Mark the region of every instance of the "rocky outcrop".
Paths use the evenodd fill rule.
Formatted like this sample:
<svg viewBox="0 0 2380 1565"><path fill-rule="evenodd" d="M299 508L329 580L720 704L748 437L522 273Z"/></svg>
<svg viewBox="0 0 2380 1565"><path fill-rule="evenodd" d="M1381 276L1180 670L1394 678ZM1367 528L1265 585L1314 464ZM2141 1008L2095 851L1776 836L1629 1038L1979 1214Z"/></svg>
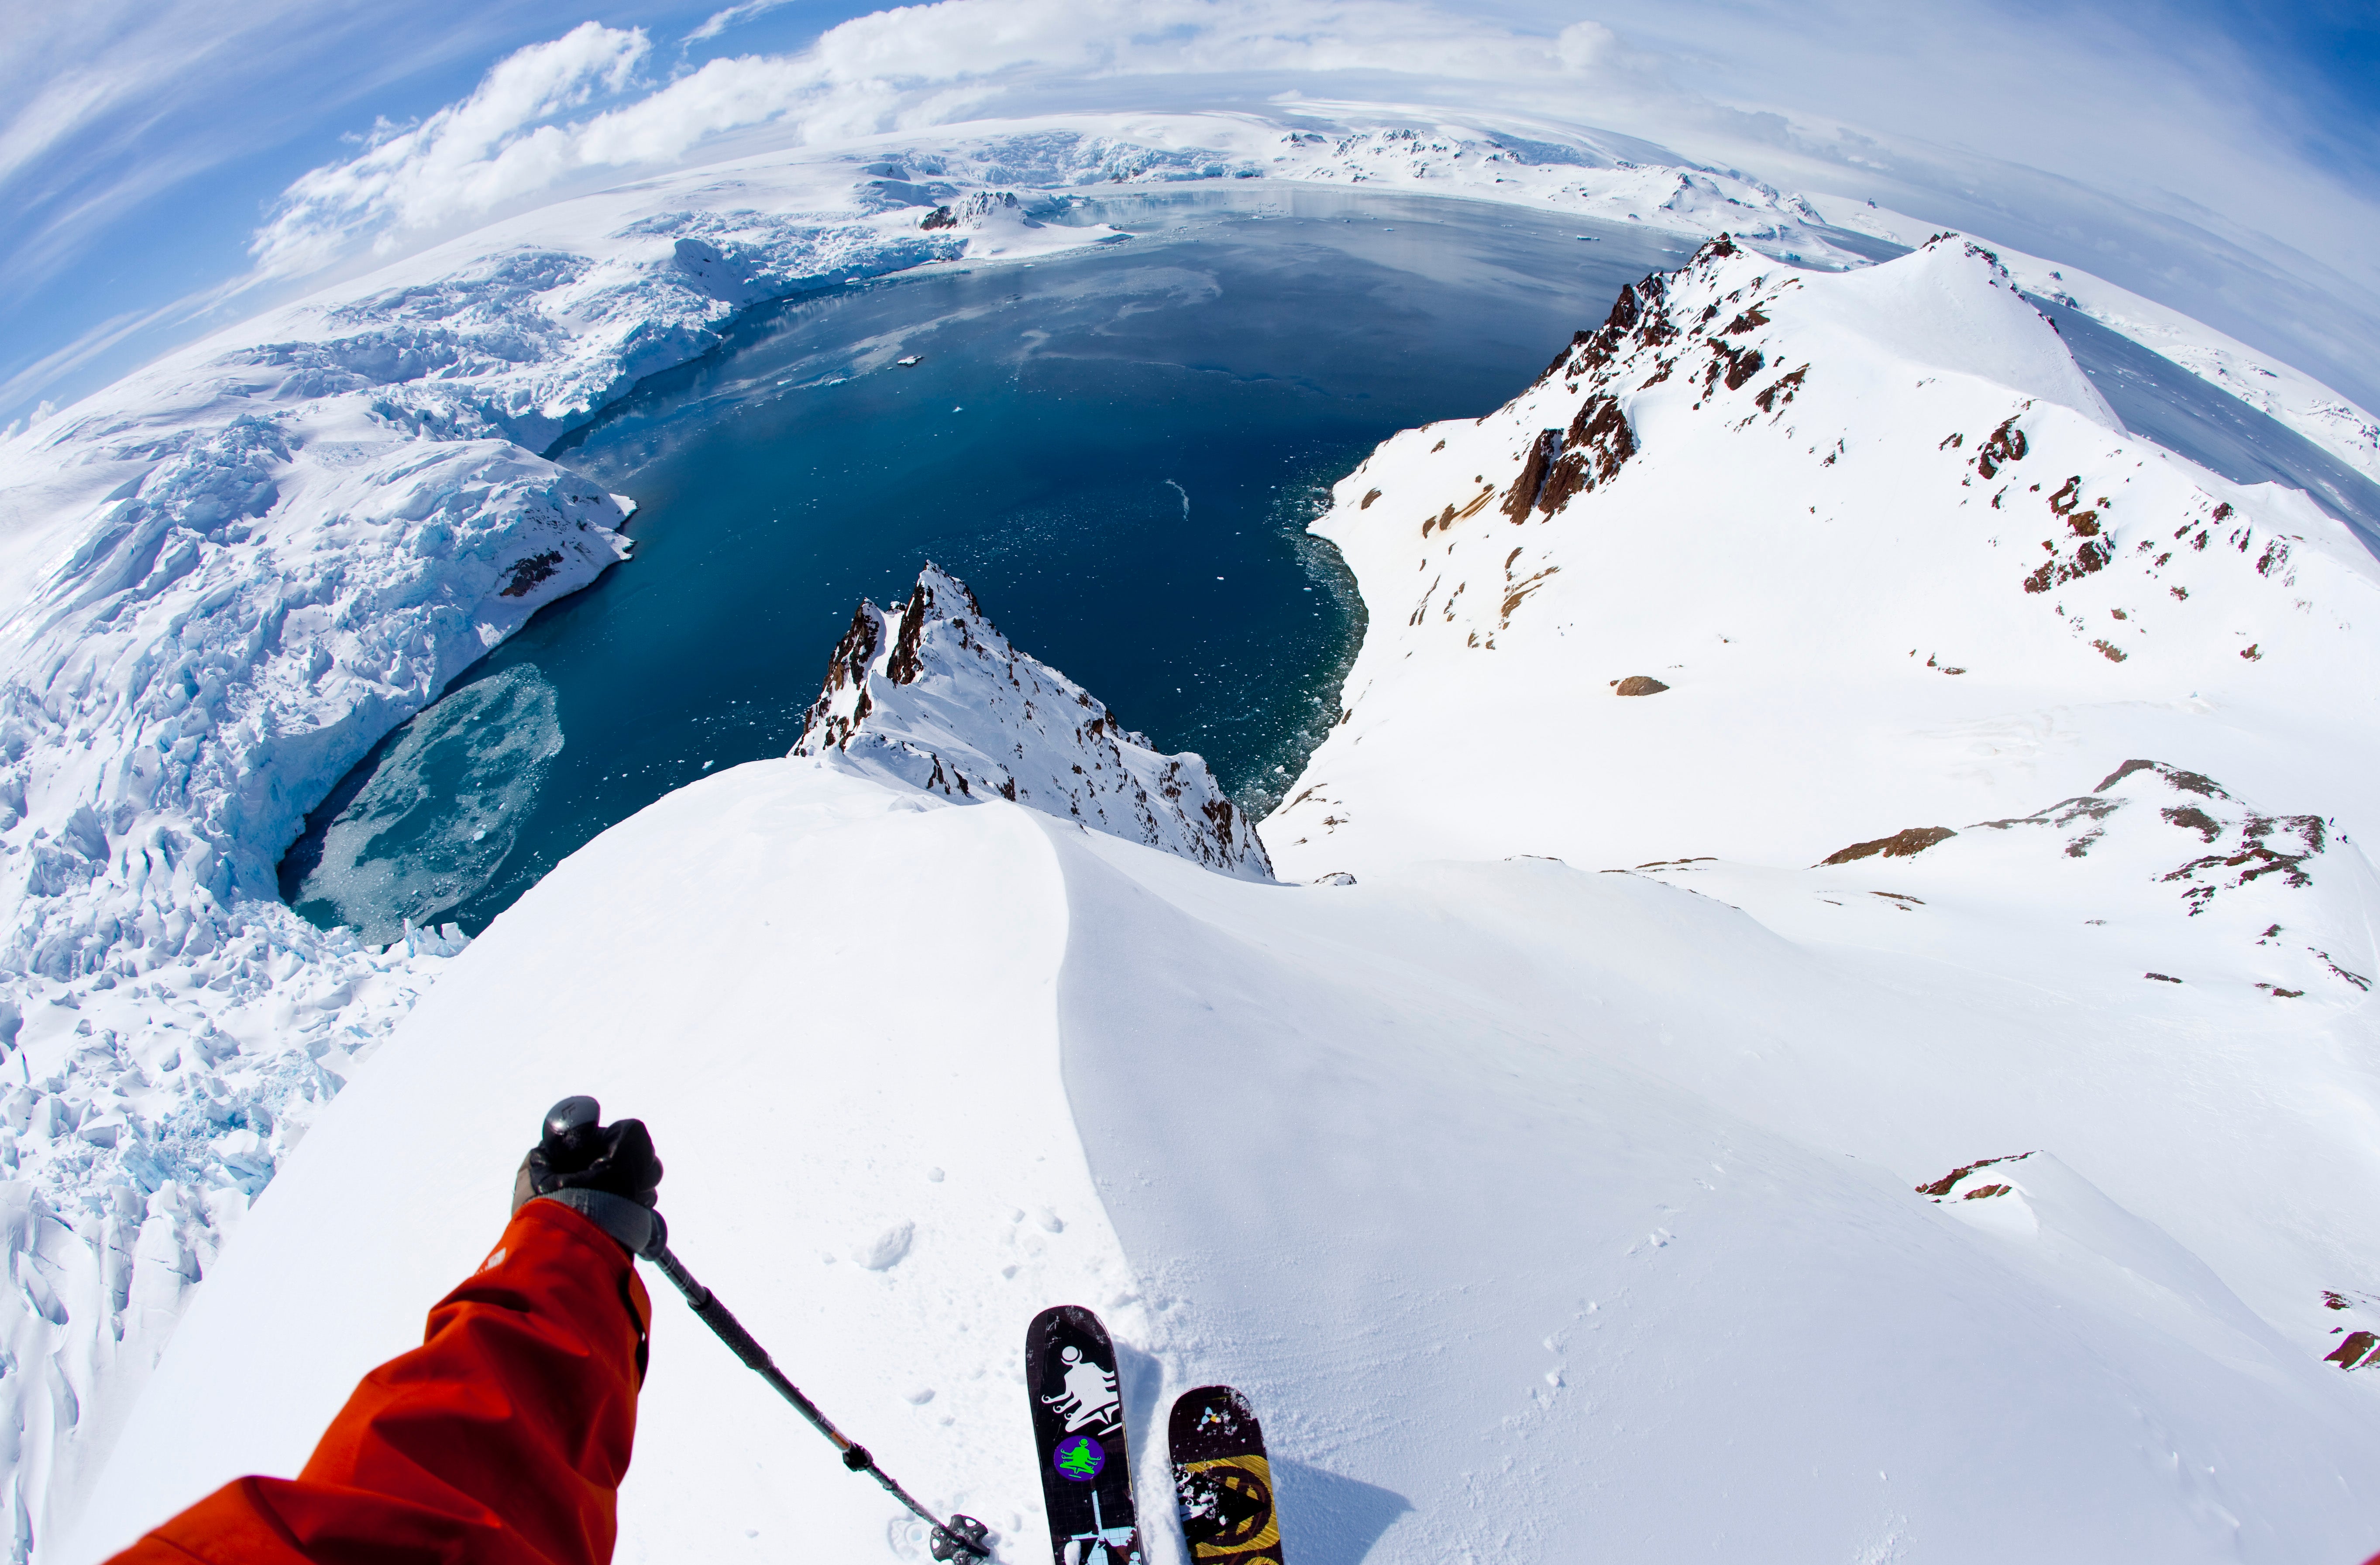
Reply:
<svg viewBox="0 0 2380 1565"><path fill-rule="evenodd" d="M1820 867L1840 865L1872 856L1894 857L1913 855L1957 834L1950 829L1940 827L1908 828L1888 837L1858 843L1838 851L1820 861Z"/></svg>
<svg viewBox="0 0 2380 1565"><path fill-rule="evenodd" d="M863 601L835 651L794 755L819 758L961 802L1000 797L1124 840L1141 843L1240 879L1270 880L1271 866L1248 818L1231 801L1200 756L1160 754L1146 736L1124 729L1108 709L1065 675L1014 648L992 625L965 584L929 563L906 602L890 611Z"/></svg>

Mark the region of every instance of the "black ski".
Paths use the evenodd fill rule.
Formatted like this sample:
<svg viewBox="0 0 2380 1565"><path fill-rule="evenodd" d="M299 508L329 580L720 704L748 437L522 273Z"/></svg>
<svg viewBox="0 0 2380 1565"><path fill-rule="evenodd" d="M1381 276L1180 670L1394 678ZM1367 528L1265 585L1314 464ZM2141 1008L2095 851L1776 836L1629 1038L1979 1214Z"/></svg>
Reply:
<svg viewBox="0 0 2380 1565"><path fill-rule="evenodd" d="M1196 1565L1281 1565L1282 1553L1269 1471L1260 1425L1246 1398L1230 1387L1209 1386L1184 1393L1174 1401L1169 1423L1170 1457L1182 1528Z"/></svg>
<svg viewBox="0 0 2380 1565"><path fill-rule="evenodd" d="M1042 1311L1028 1327L1026 1368L1055 1565L1138 1565L1142 1558L1132 1492L1123 1404L1113 1344L1098 1316L1088 1309L1065 1304Z"/></svg>

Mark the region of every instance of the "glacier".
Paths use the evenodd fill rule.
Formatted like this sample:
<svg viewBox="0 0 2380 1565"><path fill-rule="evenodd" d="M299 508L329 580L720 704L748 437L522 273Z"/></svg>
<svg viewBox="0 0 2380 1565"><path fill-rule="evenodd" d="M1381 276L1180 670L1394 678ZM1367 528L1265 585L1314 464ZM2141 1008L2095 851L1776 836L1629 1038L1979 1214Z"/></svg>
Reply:
<svg viewBox="0 0 2380 1565"><path fill-rule="evenodd" d="M2351 836L2373 772L2357 610L2376 578L2368 552L2301 494L2229 482L2127 434L2025 298L2031 263L1952 237L1864 269L1813 204L1729 172L1651 162L1641 148L1351 115L1327 131L1249 115L1108 116L978 127L716 165L527 213L195 346L0 445L0 1022L20 1077L0 1102L13 1292L0 1292L0 1403L14 1555L88 1559L217 1474L294 1467L320 1420L482 1241L480 1168L561 1091L594 1090L666 1124L784 1102L813 1149L820 1210L767 1228L720 1137L671 1139L673 1212L715 1212L729 1296L784 1293L787 1256L811 1265L790 1316L841 1341L810 1377L908 1429L867 1437L1015 1537L1007 1316L1069 1292L1111 1312L1141 1397L1228 1375L1279 1412L1285 1508L1352 1559L1570 1546L1583 1502L1609 1536L1712 1553L1756 1534L1788 1556L2290 1558L2359 1549L2365 1383L2317 1352L2380 1308L2364 1249L2369 869ZM1016 261L1117 237L1068 221L1067 189L1206 178L1372 187L1529 204L1717 239L1684 273L1649 281L1507 409L1396 438L1346 481L1319 529L1348 555L1372 615L1342 720L1259 836L1184 757L987 698L1012 678L1089 714L1097 698L995 637L956 582L857 621L800 755L710 778L591 843L476 943L451 927L375 945L303 924L275 900L271 866L336 777L534 613L625 558L631 507L541 455L647 374L699 355L750 304L930 267ZM864 1499L706 1442L739 1394L681 1337L686 1379L657 1377L625 1517L638 1548L748 1547L739 1532L913 1550ZM2252 356L2060 269L2070 299L2219 385L2265 372ZM2369 472L2371 416L2297 376L2266 407ZM371 1184L373 1149L428 1121L448 1156L414 1205ZM1752 1451L1813 1447L1821 1471L1730 1465L1723 1503L1687 1485L1717 1428ZM1993 1195L1918 1190L2037 1146ZM905 629L943 660L936 678L894 677ZM1916 851L1823 859L1914 829L1949 832ZM856 1258L905 1222L913 1248L878 1271ZM2046 1544L2030 1517L2097 1518Z"/></svg>

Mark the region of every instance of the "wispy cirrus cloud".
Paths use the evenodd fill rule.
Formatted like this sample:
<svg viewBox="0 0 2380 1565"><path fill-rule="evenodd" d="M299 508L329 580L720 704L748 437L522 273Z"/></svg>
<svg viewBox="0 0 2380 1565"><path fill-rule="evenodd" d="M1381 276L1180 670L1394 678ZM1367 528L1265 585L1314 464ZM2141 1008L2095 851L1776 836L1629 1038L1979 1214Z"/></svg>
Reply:
<svg viewBox="0 0 2380 1565"><path fill-rule="evenodd" d="M682 42L691 43L703 42L716 37L729 30L794 4L797 0L742 0L744 2L714 12L684 36Z"/></svg>
<svg viewBox="0 0 2380 1565"><path fill-rule="evenodd" d="M636 95L574 115L632 86L651 51L643 35L586 24L561 38L519 50L497 65L470 97L294 183L254 242L261 267L274 273L312 270L360 242L394 249L409 234L440 228L569 184L593 171L672 165L717 135L775 123L791 144L953 121L1064 83L1140 77L1153 81L1151 106L1194 103L1226 78L1392 76L1413 82L1496 83L1517 105L1579 91L1610 50L1613 35L1598 22L1575 23L1548 37L1400 0L1143 0L1128 11L1093 0L946 0L846 20L800 52L717 58ZM715 13L689 36L710 36L771 6L765 0Z"/></svg>

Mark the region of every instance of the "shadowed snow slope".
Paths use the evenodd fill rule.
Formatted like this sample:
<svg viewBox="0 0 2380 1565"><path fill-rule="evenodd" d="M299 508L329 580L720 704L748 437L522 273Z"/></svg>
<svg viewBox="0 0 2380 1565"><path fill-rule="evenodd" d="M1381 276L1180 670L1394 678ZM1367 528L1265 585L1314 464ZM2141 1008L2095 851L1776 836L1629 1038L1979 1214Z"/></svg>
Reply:
<svg viewBox="0 0 2380 1565"><path fill-rule="evenodd" d="M964 583L929 564L905 606L889 612L863 601L835 653L794 756L830 756L836 765L966 801L997 796L1243 878L1269 880L1269 867L1255 831L1196 754L1162 755L1145 735L1123 729L1105 706L1065 675L1016 649L994 627Z"/></svg>
<svg viewBox="0 0 2380 1565"><path fill-rule="evenodd" d="M511 1163L547 1101L583 1089L656 1127L675 1244L828 1410L928 1500L987 1517L1016 1560L1040 1547L1020 1337L1037 1307L1071 1299L1102 1308L1124 1346L1144 1508L1164 1514L1156 1416L1172 1392L1220 1377L1250 1389L1274 1438L1285 1531L1305 1559L1435 1562L1491 1554L1785 1559L2297 1560L2354 1557L2380 1466L2368 1389L2235 1296L2250 1248L2188 1250L2168 1224L2194 1199L2161 1185L2268 1062L2147 1023L2065 1039L2072 1092L2041 1093L2006 1034L2034 1001L2013 987L1949 1017L1688 891L1538 861L1397 867L1352 888L1257 885L996 800L957 808L940 795L793 758L736 768L666 798L571 857L467 951L264 1195L175 1338L67 1559L87 1559L232 1474L293 1471L356 1376L417 1338L420 1312L474 1263L498 1225ZM735 1558L753 1547L844 1560L923 1555L894 1512L665 1297L623 1516L623 1559ZM2005 1195L1941 1204L1912 1187L1980 1157L2042 1146ZM2343 1223L2371 1207L2374 1176L2319 1134L2300 1153L2336 1184L2309 1197ZM2136 1068L2153 1037L2201 1094L2140 1094ZM1162 1525L1151 1559L1181 1558Z"/></svg>

